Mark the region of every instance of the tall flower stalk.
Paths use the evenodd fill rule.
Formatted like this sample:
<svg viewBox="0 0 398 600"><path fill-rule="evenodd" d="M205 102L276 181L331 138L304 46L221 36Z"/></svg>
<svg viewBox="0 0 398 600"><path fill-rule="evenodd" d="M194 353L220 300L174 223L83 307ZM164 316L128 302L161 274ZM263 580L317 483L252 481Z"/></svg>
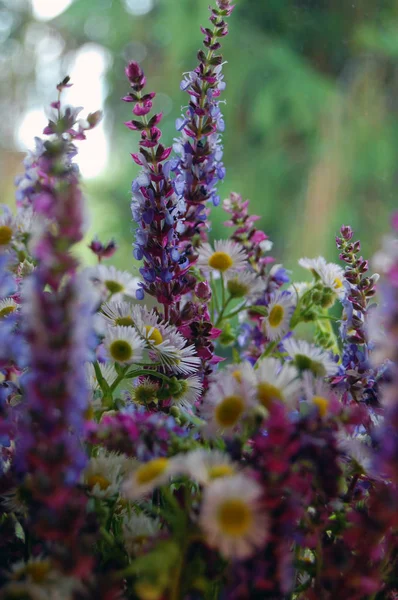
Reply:
<svg viewBox="0 0 398 600"><path fill-rule="evenodd" d="M140 131L139 153L131 155L135 162L143 168L131 186L133 194L131 207L134 220L137 224L134 255L137 260L143 260L144 264L140 271L144 281L137 293L137 298L142 299L145 292L153 296L164 305L164 317L168 318L169 306L180 298L186 290L187 283L184 276L190 264L186 254L178 250L178 234L181 229L181 216L185 211L183 198L177 196L171 182L170 175L171 164L167 159L172 151L171 147L166 148L159 142L162 134L158 126L162 118L161 112L149 117L155 92L143 93L146 83L146 78L140 66L135 62L131 62L126 69L126 75L130 83L131 91L123 100L134 104L133 113L136 118L125 123L128 129Z"/></svg>
<svg viewBox="0 0 398 600"><path fill-rule="evenodd" d="M225 169L222 162L223 148L220 135L224 130L224 122L220 107L219 97L225 86L222 73L223 57L216 52L221 48L220 39L228 34L228 28L225 19L232 13L233 7L228 0L217 0L217 7L212 9L210 18L213 28L200 28L205 37L203 43L205 48L198 51L198 65L192 72L186 73L180 87L189 95L189 103L186 111L177 122L177 128L181 133L181 137L174 142L174 150L179 157L173 169L175 173L174 188L185 199L186 207L183 215L184 227L179 236L182 248L191 243L192 239L200 233L202 240L207 238L203 226L207 218L205 205L210 199L216 207L220 201L216 186L225 176Z"/></svg>
<svg viewBox="0 0 398 600"><path fill-rule="evenodd" d="M77 262L71 253L72 246L83 238L85 221L83 199L79 184L79 173L71 158L76 152L72 138L84 139L84 130L93 127L99 118L99 114L89 115L87 122L76 124L77 110L67 108L62 111L60 97L62 92L69 84L68 77L57 86L59 98L52 105L57 114L43 132L50 136L43 144L43 151L37 162L39 173L31 199L33 207L40 220L40 231L32 242L32 252L38 264L23 290L23 306L26 336L29 348L29 369L22 383L26 394L22 429L17 443L20 469L30 474L24 481L25 492L31 496L29 522L36 536L52 545L52 554L64 570L86 572L92 560L82 558L83 548L77 549L77 537L84 524L86 499L76 485L86 461L86 456L81 443L88 398L84 365L89 353L88 342L91 309L82 295L82 286L76 271Z"/></svg>

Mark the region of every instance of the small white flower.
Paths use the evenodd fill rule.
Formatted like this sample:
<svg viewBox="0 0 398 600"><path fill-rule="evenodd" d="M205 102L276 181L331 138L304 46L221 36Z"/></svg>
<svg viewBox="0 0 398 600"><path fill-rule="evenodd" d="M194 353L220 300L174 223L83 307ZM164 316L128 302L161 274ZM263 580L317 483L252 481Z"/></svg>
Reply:
<svg viewBox="0 0 398 600"><path fill-rule="evenodd" d="M328 263L319 268L319 275L321 280L325 287L329 288L335 293L337 297L341 299L345 296L344 277L344 272L342 268L338 265L333 263Z"/></svg>
<svg viewBox="0 0 398 600"><path fill-rule="evenodd" d="M254 405L254 391L251 385L246 380L239 377L233 377L228 373L220 373L218 379L213 379L204 399L203 412L203 416L207 422L205 433L211 436L213 435L222 434L226 436L231 435L240 428L245 417L249 411Z"/></svg>
<svg viewBox="0 0 398 600"><path fill-rule="evenodd" d="M135 297L135 294L138 288L139 279L133 276L126 271L119 271L113 266L106 266L101 264L86 270L86 274L93 283L97 286L101 286L104 290L104 296L111 296L113 301L120 300L125 296Z"/></svg>
<svg viewBox="0 0 398 600"><path fill-rule="evenodd" d="M152 492L157 488L167 483L173 475L178 473L179 462L175 459L169 459L164 457L160 457L141 464L133 471L125 481L123 485L123 493L129 500L135 500L144 497Z"/></svg>
<svg viewBox="0 0 398 600"><path fill-rule="evenodd" d="M125 455L106 451L101 448L97 456L91 457L83 474L84 482L89 489L91 495L100 498L109 498L116 495L120 492L120 488L126 473L133 469L136 463L134 459L129 458Z"/></svg>
<svg viewBox="0 0 398 600"><path fill-rule="evenodd" d="M134 513L130 515L125 515L122 525L123 535L125 546L127 551L130 555L134 555L140 552L143 546L147 540L157 535L162 527L159 519L150 518L145 513L136 514Z"/></svg>
<svg viewBox="0 0 398 600"><path fill-rule="evenodd" d="M32 231L36 225L36 221L40 220L41 217L34 212L32 207L29 206L18 212L16 216L15 222L16 230L18 235L23 236L27 234L31 234Z"/></svg>
<svg viewBox="0 0 398 600"><path fill-rule="evenodd" d="M178 374L189 375L197 371L201 363L200 358L196 355L196 351L194 345L187 345L187 341L178 331L174 326L171 326L160 320L154 311L149 311L146 307L135 305L132 309L132 317L136 329L145 343L147 349L150 357L154 362L160 362L164 368Z"/></svg>
<svg viewBox="0 0 398 600"><path fill-rule="evenodd" d="M299 265L308 270L312 272L312 273L316 278L320 278L320 270L326 266L327 262L324 257L320 256L312 259L308 258L302 258L298 260Z"/></svg>
<svg viewBox="0 0 398 600"><path fill-rule="evenodd" d="M261 405L268 409L274 400L281 401L291 408L295 408L296 406L301 387L300 381L298 377L298 372L294 366L288 363L282 364L278 359L271 357L260 359L256 364L256 368L254 371L256 379L256 396Z"/></svg>
<svg viewBox="0 0 398 600"><path fill-rule="evenodd" d="M241 245L228 240L226 241L214 241L214 250L208 242L201 245L198 251L198 259L197 266L205 270L212 270L224 273L228 271L235 271L248 266L246 253Z"/></svg>
<svg viewBox="0 0 398 600"><path fill-rule="evenodd" d="M290 320L295 308L293 297L287 292L277 292L271 299L267 307L268 311L268 316L264 317L262 324L263 332L271 342L281 339L289 331L290 325Z"/></svg>
<svg viewBox="0 0 398 600"><path fill-rule="evenodd" d="M329 408L332 398L333 392L331 388L323 379L315 377L311 371L304 371L303 376L303 385L304 399L308 404L316 407L320 416L323 417L327 416L329 412Z"/></svg>
<svg viewBox="0 0 398 600"><path fill-rule="evenodd" d="M289 356L293 359L293 362L297 368L301 371L309 370L316 376L322 377L335 374L338 369L338 364L329 356L331 355L318 347L303 340L297 340L293 338L289 338L283 342L284 347Z"/></svg>
<svg viewBox="0 0 398 600"><path fill-rule="evenodd" d="M312 287L312 284L308 282L294 282L288 287L287 291L291 293L293 298L297 301Z"/></svg>
<svg viewBox="0 0 398 600"><path fill-rule="evenodd" d="M235 464L228 455L218 450L208 450L200 448L179 456L181 463L183 472L192 479L204 485L218 478L225 477L229 477L237 474L239 466L236 462Z"/></svg>
<svg viewBox="0 0 398 600"><path fill-rule="evenodd" d="M329 263L321 256L313 259L303 258L299 260L299 265L311 271L315 278L321 281L324 286L331 289L335 296L332 295L330 304L333 304L336 296L341 299L345 296L344 277L344 270L338 265L334 263Z"/></svg>
<svg viewBox="0 0 398 600"><path fill-rule="evenodd" d="M247 299L259 296L266 286L265 281L255 273L247 271L241 271L243 272L232 273L227 273L225 281L227 290L232 298L241 298L246 297Z"/></svg>
<svg viewBox="0 0 398 600"><path fill-rule="evenodd" d="M141 360L143 355L144 343L136 331L129 327L121 326L117 326L107 330L104 340L104 345L111 360L120 364L130 364Z"/></svg>
<svg viewBox="0 0 398 600"><path fill-rule="evenodd" d="M129 302L123 301L110 301L102 304L101 309L103 319L108 326L118 326L133 327L134 323L132 315L132 306Z"/></svg>
<svg viewBox="0 0 398 600"><path fill-rule="evenodd" d="M98 363L102 376L110 387L118 376L114 368L114 365L110 363ZM86 375L88 384L91 390L94 392L100 389L95 369L93 363L86 363Z"/></svg>
<svg viewBox="0 0 398 600"><path fill-rule="evenodd" d="M75 591L82 591L82 585L78 580L70 576L64 576L49 559L39 556L40 557L29 558L28 562L20 561L12 565L9 575L9 582L2 589L7 597L24 598L28 598L31 600L72 600Z"/></svg>
<svg viewBox="0 0 398 600"><path fill-rule="evenodd" d="M369 436L365 435L350 436L344 430L338 433L338 447L342 453L343 453L355 463L357 471L359 469L362 473L370 476L374 478L380 478L381 474L377 473L373 467L374 465L374 456L371 445L371 440Z"/></svg>
<svg viewBox="0 0 398 600"><path fill-rule="evenodd" d="M18 304L11 298L4 298L6 299L0 301L0 319L2 319L13 313L17 311L18 307Z"/></svg>
<svg viewBox="0 0 398 600"><path fill-rule="evenodd" d="M194 405L201 395L203 390L203 386L198 376L191 376L184 379L178 379L178 383L176 383L179 387L178 391L173 392L172 403L177 406L181 406L187 410L191 410Z"/></svg>
<svg viewBox="0 0 398 600"><path fill-rule="evenodd" d="M267 537L267 518L259 503L261 498L261 487L253 480L242 474L231 477L220 478L210 483L204 490L203 499L199 519L200 526L204 533L208 543L211 547L216 549L226 558L246 559L252 555L265 544Z"/></svg>

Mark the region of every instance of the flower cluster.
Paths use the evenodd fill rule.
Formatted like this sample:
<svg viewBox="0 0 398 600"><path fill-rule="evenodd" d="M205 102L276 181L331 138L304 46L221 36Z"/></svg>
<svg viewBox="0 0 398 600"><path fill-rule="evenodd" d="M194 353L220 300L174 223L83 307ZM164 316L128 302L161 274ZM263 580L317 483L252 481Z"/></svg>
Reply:
<svg viewBox="0 0 398 600"><path fill-rule="evenodd" d="M213 29L203 28L205 50L198 53L199 66L185 76L182 88L189 94L189 104L178 125L182 137L171 146L161 144L160 114L151 114L155 93L145 91L146 77L137 62L125 67L131 90L124 100L133 106L133 119L126 125L140 135L138 152L132 155L141 170L133 183L134 257L143 262L140 279L105 262L118 250L115 239L105 244L95 237L89 247L99 261L94 267L80 268L72 247L85 236L85 209L75 157L78 142L100 120L97 112L78 122L78 110L60 103L68 77L58 85L58 99L52 103L54 115L25 162L25 174L17 180L17 214L3 207L0 225L0 598L42 600L111 600L318 599L376 600L397 598L398 516L398 240L396 234L387 238L372 262L381 276L371 275L350 227L343 225L336 242L345 268L320 256L298 260L307 279L291 282L286 269L267 254L273 245L250 212L250 203L234 192L223 204L232 233L229 239L207 240L208 199L218 205L217 182L224 177L220 134L224 128L218 100L224 87L219 50L233 8L229 0L217 0L210 17ZM142 303L145 293L153 297L150 306Z"/></svg>

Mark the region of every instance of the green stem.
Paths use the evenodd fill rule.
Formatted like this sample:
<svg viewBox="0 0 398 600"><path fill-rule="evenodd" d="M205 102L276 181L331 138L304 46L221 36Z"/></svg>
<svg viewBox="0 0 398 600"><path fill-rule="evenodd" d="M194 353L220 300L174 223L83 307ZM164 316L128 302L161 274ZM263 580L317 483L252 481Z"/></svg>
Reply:
<svg viewBox="0 0 398 600"><path fill-rule="evenodd" d="M225 319L229 319L235 316L241 312L241 311L251 307L246 307L245 302L239 306L234 310L223 317Z"/></svg>
<svg viewBox="0 0 398 600"><path fill-rule="evenodd" d="M224 313L226 309L230 302L231 302L232 298L233 297L229 296L222 308L218 317L216 321L215 326L216 327L221 323L224 318Z"/></svg>
<svg viewBox="0 0 398 600"><path fill-rule="evenodd" d="M272 341L267 347L262 354L260 358L264 358L270 355L273 351L277 345L279 343L276 341Z"/></svg>
<svg viewBox="0 0 398 600"><path fill-rule="evenodd" d="M330 319L326 318L321 320L317 318L318 324L319 329L329 335L332 341L332 349L335 354L340 355L340 350L334 330ZM322 315L327 316L328 315Z"/></svg>
<svg viewBox="0 0 398 600"><path fill-rule="evenodd" d="M138 370L129 372L131 373L126 374L125 378L128 379L134 378L140 376L150 376L161 379L162 380L168 383L171 381L169 377L163 374L156 371L152 371L148 369L142 369Z"/></svg>

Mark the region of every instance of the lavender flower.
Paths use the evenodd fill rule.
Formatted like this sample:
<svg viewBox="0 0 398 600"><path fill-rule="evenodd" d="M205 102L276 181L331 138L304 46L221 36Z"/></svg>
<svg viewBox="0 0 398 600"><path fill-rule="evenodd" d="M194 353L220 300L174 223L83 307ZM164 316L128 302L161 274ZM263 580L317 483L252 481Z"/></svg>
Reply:
<svg viewBox="0 0 398 600"><path fill-rule="evenodd" d="M41 173L31 198L34 210L42 219L42 233L34 240L33 253L39 264L23 288L24 328L29 347L29 370L23 378L26 402L17 444L19 468L30 473L24 487L31 496L30 523L38 537L57 543L53 551L67 570L72 570L81 556L76 550L76 538L84 523L85 498L75 485L86 462L86 457L81 442L84 426L84 414L88 400L84 364L88 357L88 341L91 307L82 296L84 291L76 273L77 261L69 254L73 244L82 239L84 228L84 211L77 170L71 161L74 146L71 140L85 138L81 124L74 130L77 111L68 108L62 113L59 99L54 105L58 114L44 131L53 136L45 142L43 152L37 161ZM60 94L70 81L66 78L58 87ZM91 559L85 563L88 569Z"/></svg>
<svg viewBox="0 0 398 600"><path fill-rule="evenodd" d="M131 186L133 194L131 207L134 220L137 224L136 239L134 247L134 255L137 260L144 260L144 266L139 270L144 280L137 293L137 298L142 299L146 291L164 305L167 319L169 306L178 300L189 288L189 281L184 277L190 265L189 258L185 252L180 252L178 235L181 230L181 216L185 210L185 203L180 194L176 194L171 182L170 175L171 163L167 161L172 149L166 148L160 143L161 131L158 127L163 114L155 114L149 120L147 116L151 109L155 93L142 93L146 83L146 78L140 66L132 61L125 70L132 91L122 100L134 104L133 113L136 118L124 124L130 129L139 131L141 136L139 154L131 154L135 162L143 168Z"/></svg>
<svg viewBox="0 0 398 600"><path fill-rule="evenodd" d="M177 194L185 199L184 224L183 231L180 232L180 246L184 247L192 242L193 236L202 233L202 239L206 238L203 227L206 217L205 203L210 199L215 207L220 201L216 187L218 182L225 178L225 169L222 162L223 150L221 135L225 127L219 100L220 94L225 88L222 71L223 61L222 56L216 53L221 46L219 39L227 35L228 30L225 18L231 14L233 7L229 1L218 0L217 8L211 9L210 20L214 29L200 28L205 37L204 42L205 50L200 50L198 54L199 63L195 70L185 74L180 86L182 90L187 92L190 98L186 113L176 122L177 131L181 131L181 137L175 140L173 148L179 159L173 166L175 177L173 184Z"/></svg>
<svg viewBox="0 0 398 600"><path fill-rule="evenodd" d="M349 226L342 226L340 231L341 237L336 237L336 245L341 250L340 257L346 264L344 274L346 293L342 301L344 309L340 333L345 343L342 361L344 368L344 374L333 381L338 385L344 383L351 398L358 400L365 390L375 389L376 373L369 365L369 354L367 332L367 318L370 301L376 293L375 286L378 276L367 277L368 261L356 255L360 250L360 241L352 242L353 232Z"/></svg>

